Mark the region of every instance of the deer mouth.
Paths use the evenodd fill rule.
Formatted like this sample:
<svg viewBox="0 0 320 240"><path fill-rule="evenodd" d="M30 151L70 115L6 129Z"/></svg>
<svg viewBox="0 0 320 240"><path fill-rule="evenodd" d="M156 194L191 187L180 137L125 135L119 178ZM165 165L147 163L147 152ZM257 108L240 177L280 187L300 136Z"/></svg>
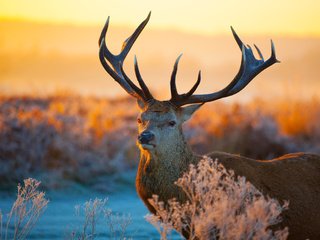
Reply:
<svg viewBox="0 0 320 240"><path fill-rule="evenodd" d="M155 148L155 144L149 144L151 143L146 144L148 143L144 143L139 145L141 146L141 147L146 150L151 150Z"/></svg>

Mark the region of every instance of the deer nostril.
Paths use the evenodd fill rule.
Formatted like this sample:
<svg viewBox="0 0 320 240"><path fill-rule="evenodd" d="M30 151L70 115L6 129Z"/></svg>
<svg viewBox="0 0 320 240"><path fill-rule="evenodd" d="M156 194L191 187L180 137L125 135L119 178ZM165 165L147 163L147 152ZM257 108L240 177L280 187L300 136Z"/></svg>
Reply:
<svg viewBox="0 0 320 240"><path fill-rule="evenodd" d="M153 133L149 131L145 131L141 133L138 137L138 141L142 144L147 144L155 138L153 137L155 137Z"/></svg>

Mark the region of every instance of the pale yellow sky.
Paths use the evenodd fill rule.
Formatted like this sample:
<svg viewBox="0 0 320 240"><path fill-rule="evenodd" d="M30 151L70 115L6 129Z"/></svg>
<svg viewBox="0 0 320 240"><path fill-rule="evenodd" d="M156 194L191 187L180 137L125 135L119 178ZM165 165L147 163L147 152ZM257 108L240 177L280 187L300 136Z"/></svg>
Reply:
<svg viewBox="0 0 320 240"><path fill-rule="evenodd" d="M0 18L26 19L44 22L53 22L92 25L102 25L109 14L113 25L126 25L135 26L145 18L150 10L152 11L152 17L148 27L152 29L156 27L165 28L173 28L179 30L204 34L229 34L229 25L234 26L237 30L243 34L291 35L312 36L320 36L320 0L263 0L218 0L163 0L159 1L143 0L127 1L111 0L0 0Z"/></svg>

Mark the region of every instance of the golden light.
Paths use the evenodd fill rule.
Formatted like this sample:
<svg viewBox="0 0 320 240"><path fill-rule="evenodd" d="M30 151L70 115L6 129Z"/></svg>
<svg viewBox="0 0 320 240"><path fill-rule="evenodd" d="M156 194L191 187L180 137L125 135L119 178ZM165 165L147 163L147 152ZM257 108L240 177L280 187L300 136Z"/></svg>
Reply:
<svg viewBox="0 0 320 240"><path fill-rule="evenodd" d="M206 34L217 34L227 32L230 25L237 27L244 33L252 35L256 34L307 35L320 35L320 1L313 1L283 0L281 1L271 0L221 1L204 0L194 1L190 0L178 1L167 0L157 1L140 0L136 1L96 0L91 1L83 0L70 0L66 1L62 0L49 1L37 0L1 0L0 17L4 18L25 19L48 22L70 23L84 25L95 25L103 23L107 16L111 14L113 23L123 25L135 25L139 19L147 15L148 11L152 11L152 20L149 27L172 28L190 32L194 32Z"/></svg>
<svg viewBox="0 0 320 240"><path fill-rule="evenodd" d="M107 35L108 45L113 52L118 53L122 43L146 16L152 10L152 15L147 27L136 42L125 63L125 68L130 76L133 76L133 54L137 54L144 79L154 91L165 97L169 94L168 85L173 62L180 53L184 53L178 74L179 91L187 90L195 80L198 69L202 70L203 80L199 88L199 93L219 89L231 80L238 70L241 54L234 41L229 27L233 26L244 41L249 44L256 43L267 58L270 53L270 38L274 39L279 59L283 62L262 73L247 89L246 93L239 95L245 98L249 98L268 88L273 95L283 96L306 97L319 96L319 69L320 1L272 0L220 1L213 0L155 1L140 0L134 1L102 0L57 0L53 1L37 0L0 0L0 45L1 49L0 70L0 89L1 93L44 93L58 90L112 96L125 95L124 91L103 71L97 56L98 48L97 41L102 27L107 17L111 16L110 27Z"/></svg>

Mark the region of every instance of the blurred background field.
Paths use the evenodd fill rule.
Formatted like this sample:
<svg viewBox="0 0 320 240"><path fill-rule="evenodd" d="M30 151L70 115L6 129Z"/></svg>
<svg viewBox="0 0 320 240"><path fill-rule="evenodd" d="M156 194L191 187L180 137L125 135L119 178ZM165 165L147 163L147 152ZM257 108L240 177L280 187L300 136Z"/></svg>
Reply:
<svg viewBox="0 0 320 240"><path fill-rule="evenodd" d="M0 146L1 160L0 181L2 186L15 184L21 179L32 176L42 180L44 185L49 188L62 188L65 180L92 185L101 190L108 191L108 186L113 186L99 181L99 177L106 175L112 175L132 169L136 169L139 157L136 145L136 116L138 110L133 100L128 98L109 100L104 98L88 97L68 93L59 94L48 97L36 97L24 96L1 97L0 102ZM301 151L320 153L320 101L316 98L308 100L273 101L257 99L246 103L229 103L217 102L203 107L185 126L185 133L194 150L201 155L214 150L230 152L258 159L270 159L287 153Z"/></svg>

